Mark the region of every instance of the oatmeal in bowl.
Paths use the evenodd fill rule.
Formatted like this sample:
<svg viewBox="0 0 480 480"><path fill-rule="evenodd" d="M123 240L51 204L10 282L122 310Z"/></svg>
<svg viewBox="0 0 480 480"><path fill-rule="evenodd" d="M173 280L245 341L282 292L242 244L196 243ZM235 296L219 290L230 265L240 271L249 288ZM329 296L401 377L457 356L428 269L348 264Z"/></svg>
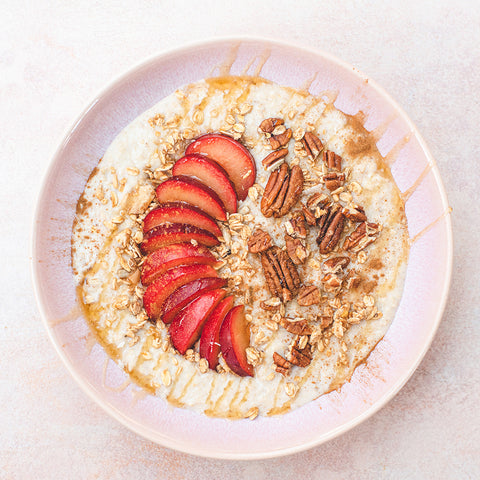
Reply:
<svg viewBox="0 0 480 480"><path fill-rule="evenodd" d="M393 319L402 294L409 251L408 233L403 201L389 169L370 135L357 120L334 107L332 98L316 96L257 77L227 76L207 79L184 86L136 118L113 141L89 179L78 203L72 235L72 264L84 315L106 353L141 387L173 405L215 417L237 419L284 414L342 386L383 337Z"/></svg>

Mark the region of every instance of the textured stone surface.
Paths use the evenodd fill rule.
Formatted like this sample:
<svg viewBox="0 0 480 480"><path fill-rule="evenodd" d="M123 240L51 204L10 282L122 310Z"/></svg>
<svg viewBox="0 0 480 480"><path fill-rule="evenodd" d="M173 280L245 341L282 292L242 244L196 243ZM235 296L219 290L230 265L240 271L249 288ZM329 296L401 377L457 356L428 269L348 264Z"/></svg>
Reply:
<svg viewBox="0 0 480 480"><path fill-rule="evenodd" d="M480 106L478 101L480 52L480 8L476 0L340 2L283 1L203 2L161 2L141 1L122 6L112 0L93 4L66 2L20 2L5 0L2 5L2 28L0 32L0 148L3 170L0 180L0 210L3 300L0 315L1 372L0 381L0 478L232 478L278 479L319 478L326 480L336 478L479 478L480 435L477 404L479 399L478 346L480 342L480 273L478 175ZM265 35L328 51L359 68L378 82L400 103L418 127L436 159L452 206L455 248L452 286L443 321L426 357L408 383L388 405L360 426L320 447L282 459L248 462L236 462L201 459L164 449L133 434L105 414L76 386L58 357L41 322L32 291L29 267L31 222L39 187L51 156L63 134L91 98L113 78L147 56L208 37L234 34Z"/></svg>

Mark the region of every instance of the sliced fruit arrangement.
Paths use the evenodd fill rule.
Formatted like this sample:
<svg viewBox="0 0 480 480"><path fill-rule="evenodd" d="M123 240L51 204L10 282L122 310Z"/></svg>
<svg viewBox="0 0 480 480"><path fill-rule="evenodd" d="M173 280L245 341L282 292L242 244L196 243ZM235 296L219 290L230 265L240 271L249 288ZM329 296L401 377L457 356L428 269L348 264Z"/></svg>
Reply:
<svg viewBox="0 0 480 480"><path fill-rule="evenodd" d="M226 135L215 133L211 133L202 136L193 141L186 149L186 155L198 154L211 159L218 163L226 172L234 185L239 200L244 200L247 196L249 188L254 184L256 175L256 166L255 161L250 153L241 143Z"/></svg>
<svg viewBox="0 0 480 480"><path fill-rule="evenodd" d="M233 185L224 169L216 162L204 156L197 154L191 154L183 157L176 162L172 170L173 176L186 176L195 177L215 192L222 201L225 208L228 213L237 213L237 196Z"/></svg>
<svg viewBox="0 0 480 480"><path fill-rule="evenodd" d="M227 314L221 326L219 338L223 357L231 370L241 376L253 376L253 367L247 361L246 350L249 345L250 338L250 334L244 311L244 305L238 305L230 310Z"/></svg>
<svg viewBox="0 0 480 480"><path fill-rule="evenodd" d="M158 319L164 302L176 289L194 280L202 278L218 276L216 270L208 265L196 264L194 265L181 266L169 270L160 276L152 283L147 288L143 298L143 302L147 315L152 319Z"/></svg>
<svg viewBox="0 0 480 480"><path fill-rule="evenodd" d="M144 220L144 224L143 229L144 233L162 224L169 223L180 223L192 225L207 231L218 238L222 236L221 230L215 220L198 207L181 202L170 202L164 204L148 213Z"/></svg>
<svg viewBox="0 0 480 480"><path fill-rule="evenodd" d="M246 349L249 345L249 329L245 318L243 306L234 307L234 297L226 294L227 279L219 277L215 268L220 267L220 261L207 249L220 244L222 233L217 221L227 221L227 214L237 213L238 201L246 198L249 189L255 181L256 171L255 162L249 151L240 143L227 135L212 133L197 138L186 149L185 156L179 159L172 168L172 177L159 184L155 191L159 206L148 213L143 222L143 240L139 248L146 257L143 262L140 281L146 287L143 302L146 313L152 321L162 320L168 326L172 345L182 355L197 342L201 357L207 360L210 369L216 370L221 354L232 372L242 376L253 375L253 369L246 359Z"/></svg>
<svg viewBox="0 0 480 480"><path fill-rule="evenodd" d="M207 277L192 281L180 287L167 298L161 308L160 313L161 318L165 324L169 324L180 310L200 295L208 291L224 287L227 285L227 279L216 277Z"/></svg>
<svg viewBox="0 0 480 480"><path fill-rule="evenodd" d="M210 314L225 295L226 291L222 289L209 291L204 293L190 303L176 315L171 324L169 330L173 346L182 354L185 354L186 350L193 346L200 336L202 329Z"/></svg>
<svg viewBox="0 0 480 480"><path fill-rule="evenodd" d="M177 223L167 223L155 227L146 233L140 246L141 250L144 254L150 253L162 247L175 243L190 242L193 240L198 243L210 247L219 245L220 241L213 235L207 231L189 224Z"/></svg>
<svg viewBox="0 0 480 480"><path fill-rule="evenodd" d="M202 210L209 215L217 220L226 221L227 217L223 202L213 190L195 178L182 175L172 177L159 185L156 190L157 199L160 203L175 202L179 201L188 203L194 206L201 206Z"/></svg>
<svg viewBox="0 0 480 480"><path fill-rule="evenodd" d="M215 308L208 319L202 331L199 348L200 357L205 358L208 362L210 369L215 369L217 366L219 361L220 345L220 329L226 315L233 307L234 299L232 296L226 296Z"/></svg>
<svg viewBox="0 0 480 480"><path fill-rule="evenodd" d="M181 265L204 264L212 266L218 266L219 262L213 254L205 247L201 245L194 245L189 242L184 243L171 244L154 251L147 256L142 268L141 281L144 286L147 286L157 278L168 270Z"/></svg>

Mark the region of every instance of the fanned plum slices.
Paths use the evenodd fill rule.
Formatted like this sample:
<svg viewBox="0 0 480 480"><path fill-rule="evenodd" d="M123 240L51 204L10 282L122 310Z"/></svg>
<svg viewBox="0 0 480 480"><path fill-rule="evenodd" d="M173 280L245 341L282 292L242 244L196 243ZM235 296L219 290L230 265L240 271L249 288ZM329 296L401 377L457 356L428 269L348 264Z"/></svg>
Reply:
<svg viewBox="0 0 480 480"><path fill-rule="evenodd" d="M165 324L169 324L181 309L196 298L205 292L227 286L227 279L216 277L208 277L195 280L180 287L167 298L163 304L160 311L160 317Z"/></svg>
<svg viewBox="0 0 480 480"><path fill-rule="evenodd" d="M215 133L211 133L199 137L190 144L186 150L186 155L195 154L199 154L217 162L226 172L229 178L233 183L239 200L244 200L247 196L249 188L254 184L256 175L256 166L255 161L250 153L241 143L226 135Z"/></svg>
<svg viewBox="0 0 480 480"><path fill-rule="evenodd" d="M158 319L160 315L162 306L167 298L176 290L180 287L196 279L210 277L218 277L217 272L211 266L207 265L198 264L194 265L182 266L169 270L163 274L148 286L143 298L143 303L147 314L150 319Z"/></svg>
<svg viewBox="0 0 480 480"><path fill-rule="evenodd" d="M173 244L165 246L149 254L142 266L141 281L143 285L147 286L162 274L170 269L181 265L204 264L212 266L216 266L220 263L205 246L188 243Z"/></svg>
<svg viewBox="0 0 480 480"><path fill-rule="evenodd" d="M201 206L202 210L209 215L219 221L227 221L226 212L223 203L216 193L211 189L198 180L187 176L175 176L161 183L156 189L156 195L159 203L176 202L184 202L197 207Z"/></svg>
<svg viewBox="0 0 480 480"><path fill-rule="evenodd" d="M213 311L205 324L201 335L199 349L200 357L204 358L207 360L210 369L215 370L219 361L220 345L219 341L220 329L223 321L226 315L233 307L234 299L232 296L228 296L219 303Z"/></svg>
<svg viewBox="0 0 480 480"><path fill-rule="evenodd" d="M253 376L253 367L247 361L246 350L249 345L250 339L250 335L248 325L245 317L243 305L238 305L228 312L220 328L220 342L222 355L229 368L235 373L240 376Z"/></svg>
<svg viewBox="0 0 480 480"><path fill-rule="evenodd" d="M237 213L237 196L233 185L224 169L216 162L208 158L198 154L191 154L183 157L176 162L172 170L173 177L180 175L194 177L198 179L204 184L215 192L222 201L227 212L232 213Z"/></svg>
<svg viewBox="0 0 480 480"><path fill-rule="evenodd" d="M161 205L148 213L144 220L143 232L147 232L155 227L165 223L174 223L189 224L208 231L217 237L222 237L221 230L214 219L199 208L187 203L179 202L170 202Z"/></svg>
<svg viewBox="0 0 480 480"><path fill-rule="evenodd" d="M209 316L212 311L225 295L226 291L222 289L216 289L202 294L189 304L177 314L170 325L169 330L173 346L183 355L199 338L203 327Z"/></svg>
<svg viewBox="0 0 480 480"><path fill-rule="evenodd" d="M174 223L172 224L163 224L156 227L149 231L144 237L144 239L140 246L141 250L144 254L150 253L160 248L171 244L187 242L193 240L200 244L210 247L219 245L219 240L209 232L192 225L184 224Z"/></svg>

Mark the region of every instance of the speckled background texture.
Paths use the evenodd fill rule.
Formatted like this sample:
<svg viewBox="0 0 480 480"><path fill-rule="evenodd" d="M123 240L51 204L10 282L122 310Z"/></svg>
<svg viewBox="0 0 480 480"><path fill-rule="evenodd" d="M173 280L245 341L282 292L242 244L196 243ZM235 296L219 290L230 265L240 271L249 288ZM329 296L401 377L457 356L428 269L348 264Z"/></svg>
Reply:
<svg viewBox="0 0 480 480"><path fill-rule="evenodd" d="M479 158L480 90L480 3L476 0L436 0L315 2L311 1L191 1L85 2L4 0L1 7L0 52L0 157L4 168L0 180L1 269L2 305L0 312L0 479L110 478L175 479L297 479L301 478L410 479L480 479L480 424L478 410L480 383L478 357L480 338ZM451 290L443 320L432 345L416 372L396 397L370 419L340 437L307 452L272 460L241 462L202 459L162 448L133 434L104 413L75 384L50 343L35 302L30 273L31 224L36 198L50 159L64 133L92 97L113 78L141 60L160 51L216 36L244 34L266 36L328 51L365 72L396 99L418 127L436 159L453 210L454 264Z"/></svg>

